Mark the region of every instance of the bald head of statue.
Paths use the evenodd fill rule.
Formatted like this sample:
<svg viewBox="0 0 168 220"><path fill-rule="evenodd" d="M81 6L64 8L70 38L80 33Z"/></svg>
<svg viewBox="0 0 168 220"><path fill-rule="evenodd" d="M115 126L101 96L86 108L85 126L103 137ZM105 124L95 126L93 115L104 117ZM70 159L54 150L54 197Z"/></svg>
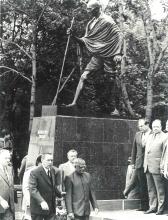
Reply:
<svg viewBox="0 0 168 220"><path fill-rule="evenodd" d="M101 9L101 5L99 1L97 0L90 0L87 4L87 11L91 18L92 17L98 17L100 15Z"/></svg>
<svg viewBox="0 0 168 220"><path fill-rule="evenodd" d="M93 9L97 8L101 8L101 5L99 1L97 0L90 0L87 4L87 8L92 8Z"/></svg>

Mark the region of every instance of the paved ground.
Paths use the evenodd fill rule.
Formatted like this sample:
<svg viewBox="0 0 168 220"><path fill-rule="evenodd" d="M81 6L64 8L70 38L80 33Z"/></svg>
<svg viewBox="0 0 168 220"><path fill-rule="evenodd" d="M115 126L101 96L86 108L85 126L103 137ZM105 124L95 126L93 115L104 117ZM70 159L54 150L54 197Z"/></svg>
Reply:
<svg viewBox="0 0 168 220"><path fill-rule="evenodd" d="M144 214L143 212L139 211L129 210L125 210L127 211L103 211L98 213L98 215L94 215L94 213L91 213L91 215L90 220L150 220L168 220L168 217L166 213L162 215L156 216L158 215L152 214ZM22 218L22 214L20 212L16 212L16 220L21 220Z"/></svg>
<svg viewBox="0 0 168 220"><path fill-rule="evenodd" d="M168 217L166 213L162 215L157 215L153 213L151 214L143 214L145 213L141 211L127 210L125 211L105 211L99 212L97 216L92 213L91 214L90 220L150 220L148 219L153 220L168 220Z"/></svg>
<svg viewBox="0 0 168 220"><path fill-rule="evenodd" d="M15 220L22 220L22 213L20 212L15 212Z"/></svg>

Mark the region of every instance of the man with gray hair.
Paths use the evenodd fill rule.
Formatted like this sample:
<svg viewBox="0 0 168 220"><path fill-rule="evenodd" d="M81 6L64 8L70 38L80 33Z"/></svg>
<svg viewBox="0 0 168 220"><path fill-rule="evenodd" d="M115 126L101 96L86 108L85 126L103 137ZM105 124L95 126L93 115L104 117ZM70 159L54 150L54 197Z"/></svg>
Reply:
<svg viewBox="0 0 168 220"><path fill-rule="evenodd" d="M77 158L78 153L77 152L75 149L70 149L67 154L68 161L65 163L59 165L59 169L63 172L63 179L65 179L65 177L73 173L71 172L74 172L75 170L73 163L73 161L76 157Z"/></svg>
<svg viewBox="0 0 168 220"><path fill-rule="evenodd" d="M74 161L75 165L75 171L71 175L66 177L65 182L66 195L65 198L66 205L68 216L70 219L79 220L89 220L90 210L90 204L91 202L93 208L96 213L98 212L98 207L95 195L93 188L93 184L89 173L85 172L86 168L86 164L84 160L80 158L76 158Z"/></svg>
<svg viewBox="0 0 168 220"><path fill-rule="evenodd" d="M68 29L67 34L71 34L74 39L78 42L80 46L85 46L92 56L91 60L87 65L82 75L78 84L74 98L72 103L66 106L71 106L75 105L79 95L83 87L84 83L88 76L91 72L95 72L103 68L105 72L109 74L111 79L113 83L113 90L112 92L115 100L115 113L119 114L117 109L118 105L116 97L116 91L114 91L117 87L116 80L116 72L118 65L121 61L121 54L123 39L121 32L116 24L113 19L109 16L102 13L100 1L96 0L90 0L87 4L87 10L88 14L91 19L86 26L86 30L85 35L81 38L75 37L71 29Z"/></svg>
<svg viewBox="0 0 168 220"><path fill-rule="evenodd" d="M76 159L78 154L76 150L74 149L70 149L67 153L67 155L68 161L64 163L59 165L59 168L61 172L61 182L60 189L61 191L65 191L65 188L64 181L66 177L67 176L71 175L75 170L74 163L73 164L74 160L75 159ZM63 197L61 200L61 205L64 209L65 208L65 204L64 199ZM67 219L69 219L68 216Z"/></svg>
<svg viewBox="0 0 168 220"><path fill-rule="evenodd" d="M148 190L149 200L149 210L146 211L145 214L156 213L156 215L160 215L163 214L165 202L165 191L164 180L161 175L161 158L166 140L167 139L167 135L166 134L162 132L162 128L161 121L157 119L152 122L152 134L150 134L147 141L145 150L144 165L144 171L146 174Z"/></svg>
<svg viewBox="0 0 168 220"><path fill-rule="evenodd" d="M11 156L9 151L5 149L1 149L0 152L0 220L13 220L15 212L14 211L14 191L13 174L11 166L10 168L11 162L10 164Z"/></svg>

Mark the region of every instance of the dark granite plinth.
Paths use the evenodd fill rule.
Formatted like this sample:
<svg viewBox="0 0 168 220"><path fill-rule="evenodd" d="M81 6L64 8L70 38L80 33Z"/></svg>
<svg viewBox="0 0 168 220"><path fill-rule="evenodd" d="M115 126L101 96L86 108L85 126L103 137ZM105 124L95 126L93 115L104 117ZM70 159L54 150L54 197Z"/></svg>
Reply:
<svg viewBox="0 0 168 220"><path fill-rule="evenodd" d="M85 108L81 108L77 105L71 106L67 106L64 104L60 105L44 105L42 106L42 110L41 115L44 116L55 116L59 115L66 116L85 117L90 117L105 118L103 117L110 118L120 118L125 119L129 118L134 119L138 119L136 118L132 118L132 116L124 115L123 116L122 112L120 116L116 115L110 115L110 113L98 112L93 111L89 111L89 109Z"/></svg>
<svg viewBox="0 0 168 220"><path fill-rule="evenodd" d="M48 151L52 153L54 151L54 165L58 166L61 163L67 161L67 154L68 150L73 148L78 151L78 156L86 160L88 170L92 175L97 196L97 199L114 199L123 198L123 192L125 185L125 180L127 165L127 159L131 152L133 138L135 134L137 121L132 121L120 119L95 118L83 117L58 116L47 116L39 118L34 118L30 141L28 156L28 163L30 164L35 161L35 159L39 153Z"/></svg>
<svg viewBox="0 0 168 220"><path fill-rule="evenodd" d="M57 114L57 106L53 105L54 106L50 105L43 105L42 108L42 116L56 116Z"/></svg>
<svg viewBox="0 0 168 220"><path fill-rule="evenodd" d="M56 116L56 129L55 138L56 144L55 153L55 158L54 160L56 165L62 163L62 161L66 161L66 155L68 150L72 148L76 149L79 154L78 156L85 159L88 167L89 172L92 174L96 191L97 191L97 199L112 199L123 198L122 190L124 190L125 182L125 178L127 166L127 160L131 153L132 144L134 135L136 131L135 126L136 128L137 121L121 120L123 119L90 118L72 117ZM60 155L58 157L58 151Z"/></svg>
<svg viewBox="0 0 168 220"><path fill-rule="evenodd" d="M53 105L43 105L42 108L42 114L40 115L45 116L51 116L62 115L75 116L73 115L77 116L81 116L82 114L82 113L78 107L76 105L71 107L67 107L66 105L58 105L60 106L55 105L51 106Z"/></svg>

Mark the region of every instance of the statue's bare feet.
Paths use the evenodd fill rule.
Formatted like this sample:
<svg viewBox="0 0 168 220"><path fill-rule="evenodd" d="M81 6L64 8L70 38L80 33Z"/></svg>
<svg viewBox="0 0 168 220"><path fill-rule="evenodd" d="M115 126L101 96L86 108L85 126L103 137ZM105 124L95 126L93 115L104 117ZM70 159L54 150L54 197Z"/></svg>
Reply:
<svg viewBox="0 0 168 220"><path fill-rule="evenodd" d="M76 105L77 104L73 102L73 103L66 105L66 107L72 107Z"/></svg>
<svg viewBox="0 0 168 220"><path fill-rule="evenodd" d="M121 116L120 115L119 111L115 108L115 109L112 113L111 111L111 115L117 116Z"/></svg>

